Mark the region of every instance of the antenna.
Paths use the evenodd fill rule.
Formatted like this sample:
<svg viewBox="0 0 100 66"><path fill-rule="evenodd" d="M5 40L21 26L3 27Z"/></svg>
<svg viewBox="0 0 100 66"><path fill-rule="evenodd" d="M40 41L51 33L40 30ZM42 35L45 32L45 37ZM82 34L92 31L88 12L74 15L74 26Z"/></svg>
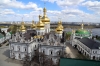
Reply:
<svg viewBox="0 0 100 66"><path fill-rule="evenodd" d="M23 22L23 18L22 16L22 20Z"/></svg>
<svg viewBox="0 0 100 66"><path fill-rule="evenodd" d="M45 1L44 4L44 8L46 4L46 3Z"/></svg>

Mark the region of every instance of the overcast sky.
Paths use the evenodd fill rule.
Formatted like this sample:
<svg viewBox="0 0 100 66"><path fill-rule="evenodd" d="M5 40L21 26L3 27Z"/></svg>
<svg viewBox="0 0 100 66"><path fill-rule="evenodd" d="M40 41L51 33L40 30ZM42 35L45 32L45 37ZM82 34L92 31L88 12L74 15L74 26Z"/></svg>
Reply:
<svg viewBox="0 0 100 66"><path fill-rule="evenodd" d="M56 21L60 20L57 18L61 18L62 21L73 22L81 22L83 20L85 22L100 22L100 1L98 0L0 0L0 21L22 21L22 16L23 18L23 20L26 21L33 21L31 20L37 21L39 20L38 17L39 14L43 15L44 2L46 3L45 6L47 9L47 15L50 19L52 21Z"/></svg>

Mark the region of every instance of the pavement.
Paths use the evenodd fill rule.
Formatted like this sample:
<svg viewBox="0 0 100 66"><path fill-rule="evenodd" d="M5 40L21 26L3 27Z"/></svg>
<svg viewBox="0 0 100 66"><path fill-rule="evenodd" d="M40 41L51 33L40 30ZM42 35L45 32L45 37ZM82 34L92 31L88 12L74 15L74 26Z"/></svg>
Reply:
<svg viewBox="0 0 100 66"><path fill-rule="evenodd" d="M68 42L66 42L66 46L65 51L67 55L65 55L69 58L73 58L82 59L86 59L86 57L84 55L80 54L76 48L72 47L70 43Z"/></svg>
<svg viewBox="0 0 100 66"><path fill-rule="evenodd" d="M0 48L0 66L21 66L23 65L19 62L21 61L10 59L10 57L9 59L10 55L9 51L10 52L9 50L9 46L3 46L1 47Z"/></svg>

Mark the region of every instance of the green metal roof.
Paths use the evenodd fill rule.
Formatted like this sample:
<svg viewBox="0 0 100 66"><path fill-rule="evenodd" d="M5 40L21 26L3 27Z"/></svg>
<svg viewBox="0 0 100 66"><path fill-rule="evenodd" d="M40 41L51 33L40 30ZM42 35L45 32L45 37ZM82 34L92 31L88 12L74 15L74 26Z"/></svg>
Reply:
<svg viewBox="0 0 100 66"><path fill-rule="evenodd" d="M67 34L72 34L72 32L67 32Z"/></svg>
<svg viewBox="0 0 100 66"><path fill-rule="evenodd" d="M60 66L100 66L100 61L87 60L76 59L66 58L61 58L60 61Z"/></svg>
<svg viewBox="0 0 100 66"><path fill-rule="evenodd" d="M75 33L78 34L85 35L89 35L91 33L89 31L82 29L78 29L80 30L76 30Z"/></svg>
<svg viewBox="0 0 100 66"><path fill-rule="evenodd" d="M8 32L11 34L12 34L12 32Z"/></svg>
<svg viewBox="0 0 100 66"><path fill-rule="evenodd" d="M4 35L0 33L0 38L3 38L4 36Z"/></svg>

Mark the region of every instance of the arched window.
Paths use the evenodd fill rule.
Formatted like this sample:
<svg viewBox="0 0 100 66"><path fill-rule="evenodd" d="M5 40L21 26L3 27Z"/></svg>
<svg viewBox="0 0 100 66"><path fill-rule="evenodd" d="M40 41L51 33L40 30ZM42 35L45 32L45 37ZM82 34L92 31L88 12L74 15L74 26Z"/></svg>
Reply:
<svg viewBox="0 0 100 66"><path fill-rule="evenodd" d="M35 47L36 49L36 44Z"/></svg>
<svg viewBox="0 0 100 66"><path fill-rule="evenodd" d="M18 51L20 51L20 46L18 46Z"/></svg>
<svg viewBox="0 0 100 66"><path fill-rule="evenodd" d="M45 50L43 48L43 53L45 53Z"/></svg>
<svg viewBox="0 0 100 66"><path fill-rule="evenodd" d="M13 52L12 54L12 58L15 58L15 54Z"/></svg>
<svg viewBox="0 0 100 66"><path fill-rule="evenodd" d="M26 52L26 47L24 49Z"/></svg>
<svg viewBox="0 0 100 66"><path fill-rule="evenodd" d="M53 53L52 49L51 51L50 49L50 55L54 54Z"/></svg>
<svg viewBox="0 0 100 66"><path fill-rule="evenodd" d="M13 49L11 50L14 50L14 46L10 47Z"/></svg>
<svg viewBox="0 0 100 66"><path fill-rule="evenodd" d="M19 53L19 59L21 59L21 55Z"/></svg>

